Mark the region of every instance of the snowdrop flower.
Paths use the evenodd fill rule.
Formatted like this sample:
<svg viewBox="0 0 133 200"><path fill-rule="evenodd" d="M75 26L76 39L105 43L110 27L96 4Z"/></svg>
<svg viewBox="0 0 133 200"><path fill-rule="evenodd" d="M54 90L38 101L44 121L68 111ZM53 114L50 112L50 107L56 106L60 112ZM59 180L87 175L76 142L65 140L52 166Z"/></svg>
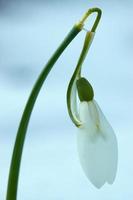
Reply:
<svg viewBox="0 0 133 200"><path fill-rule="evenodd" d="M83 169L86 175L93 185L98 188L102 187L106 182L112 184L115 178L117 169L118 152L117 141L115 134L112 128L105 117L97 103L94 99L94 94L93 89L89 82L84 78L81 77L82 66L93 40L97 26L101 17L101 11L97 10L98 14L91 31L87 31L83 47L76 67L69 84L67 92L67 102L68 112L70 117L73 122L78 128L77 147L78 145L79 158ZM79 107L77 104L77 91L80 100ZM88 16L83 17L83 21Z"/></svg>
<svg viewBox="0 0 133 200"><path fill-rule="evenodd" d="M100 108L96 102L93 98L94 94L93 95L93 90L91 86L87 80L83 78L80 78L77 82L78 93L80 98L79 115L81 123L81 124L78 130L78 137L77 139L79 156L82 167L86 175L93 185L99 188L105 184L106 181L110 184L112 184L113 183L116 175L117 167L118 152L117 145L117 141L116 137L112 128L108 122ZM87 89L88 86L88 91Z"/></svg>

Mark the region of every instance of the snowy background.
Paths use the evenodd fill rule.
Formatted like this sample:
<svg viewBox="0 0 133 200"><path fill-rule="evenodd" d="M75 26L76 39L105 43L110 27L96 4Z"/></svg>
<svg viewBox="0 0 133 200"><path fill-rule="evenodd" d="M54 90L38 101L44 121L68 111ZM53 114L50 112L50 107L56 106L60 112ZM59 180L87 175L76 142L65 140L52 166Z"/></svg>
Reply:
<svg viewBox="0 0 133 200"><path fill-rule="evenodd" d="M9 169L12 151L17 129L27 98L36 79L44 65L62 40L69 31L75 22L80 19L83 14L88 8L96 6L103 10L103 15L89 53L85 61L84 66L83 74L92 84L95 91L95 98L115 130L118 139L119 151L119 161L117 177L113 185L105 185L99 190L93 187L84 174L79 163L76 146L76 129L69 118L66 105L66 92L68 83L72 74L83 43L85 33L83 30L71 44L57 62L40 93L33 112L30 123L24 149L19 182L18 200L40 200L44 199L51 200L120 200L133 200L133 159L132 155L133 149L133 96L132 92L133 78L133 27L132 23L133 15L133 1L129 0L95 1L83 0L63 1L59 0L43 1L26 1L4 0L0 2L0 199L5 200L5 196ZM86 27L91 27L91 23L87 22Z"/></svg>

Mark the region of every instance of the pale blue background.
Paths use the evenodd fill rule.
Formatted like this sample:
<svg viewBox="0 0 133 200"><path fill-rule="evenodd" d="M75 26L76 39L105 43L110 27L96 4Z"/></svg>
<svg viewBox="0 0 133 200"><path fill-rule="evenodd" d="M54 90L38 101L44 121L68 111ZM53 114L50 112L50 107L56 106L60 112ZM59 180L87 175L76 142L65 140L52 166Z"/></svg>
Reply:
<svg viewBox="0 0 133 200"><path fill-rule="evenodd" d="M55 66L47 80L38 98L31 120L25 144L21 169L18 196L18 200L40 200L44 199L51 200L119 200L133 200L133 158L132 154L133 150L133 98L132 89L133 81L133 0L92 1L86 0L64 1L47 1L0 1L0 199L4 200L6 191L8 173L11 155L18 125L25 104L34 83L43 66L67 33L73 25L89 7L99 6L103 11L103 15L95 37L94 41L84 65L83 73L91 82L95 90L95 98L115 130L118 139L119 151L119 161L117 177L113 185L106 185L99 190L93 187L84 174L79 164L76 146L76 129L69 118L66 106L66 94L67 86L73 71L82 46L85 33L81 32L64 53ZM85 26L88 28L90 23L89 23Z"/></svg>

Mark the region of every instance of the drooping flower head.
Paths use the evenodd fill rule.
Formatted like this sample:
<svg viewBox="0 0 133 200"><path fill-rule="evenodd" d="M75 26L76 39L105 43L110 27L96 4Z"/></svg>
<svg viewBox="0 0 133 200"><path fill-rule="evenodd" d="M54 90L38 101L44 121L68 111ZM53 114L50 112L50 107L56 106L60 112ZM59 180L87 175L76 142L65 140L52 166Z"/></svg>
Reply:
<svg viewBox="0 0 133 200"><path fill-rule="evenodd" d="M93 98L93 92L89 83L86 79L82 78L77 81L77 85L80 101L81 101L79 107L79 116L81 123L81 125L78 130L78 135L77 140L79 156L82 167L86 175L93 184L98 188L100 188L106 181L110 184L112 184L115 178L117 169L118 152L117 143L116 137L112 128L108 122L100 108L97 103ZM86 84L86 89L85 87ZM88 85L88 90L87 88Z"/></svg>
<svg viewBox="0 0 133 200"><path fill-rule="evenodd" d="M90 83L86 79L81 76L81 71L82 65L86 56L95 34L93 31L88 31L86 34L85 42L79 59L75 70L69 84L67 94L67 102L68 110L70 117L74 123L78 128L77 144L78 148L79 157L81 165L86 175L93 185L99 188L103 186L106 182L112 184L114 181L116 175L118 158L118 153L117 140L114 132L111 126L105 117L103 113L94 98L94 92L92 87ZM77 95L79 98L79 107L77 101Z"/></svg>

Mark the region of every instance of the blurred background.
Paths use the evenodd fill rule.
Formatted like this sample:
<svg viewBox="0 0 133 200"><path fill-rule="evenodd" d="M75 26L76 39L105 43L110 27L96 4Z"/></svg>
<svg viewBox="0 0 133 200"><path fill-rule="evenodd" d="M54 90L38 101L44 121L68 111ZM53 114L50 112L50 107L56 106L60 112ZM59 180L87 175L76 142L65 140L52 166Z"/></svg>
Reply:
<svg viewBox="0 0 133 200"><path fill-rule="evenodd" d="M17 1L13 0L1 0L0 3L0 199L4 200L6 191L8 175L12 151L18 125L27 99L35 81L46 62L69 31L74 23L78 21L87 9L96 6L102 9L103 15L92 45L83 67L83 74L92 84L95 91L95 98L113 127L118 138L119 152L119 160L118 171L116 179L112 186L105 184L99 191L88 181L81 168L78 158L76 143L76 135L77 131L68 116L66 104L66 92L68 83L72 74L81 50L86 32L82 31L65 51L56 64L47 79L41 91L32 114L24 149L19 182L18 200L39 200L43 199L52 200L84 200L88 199L95 200L133 200L133 182L132 178L133 170L133 160L132 156L133 146L133 119L132 115L133 111L133 96L132 92L133 78L133 26L132 22L133 14L133 0L94 1L84 0L63 1L59 0L21 0ZM86 24L86 29L90 28L93 17Z"/></svg>

